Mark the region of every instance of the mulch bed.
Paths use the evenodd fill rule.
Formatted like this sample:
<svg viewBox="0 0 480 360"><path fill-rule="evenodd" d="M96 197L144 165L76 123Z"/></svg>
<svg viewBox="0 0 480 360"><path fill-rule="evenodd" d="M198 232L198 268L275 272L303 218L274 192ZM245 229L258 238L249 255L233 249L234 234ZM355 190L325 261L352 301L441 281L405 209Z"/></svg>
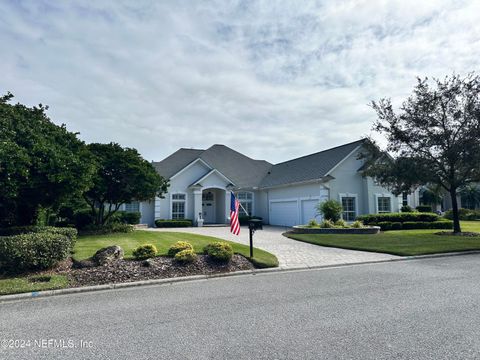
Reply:
<svg viewBox="0 0 480 360"><path fill-rule="evenodd" d="M70 281L70 286L75 287L137 281L142 280L157 279L186 276L224 273L242 270L247 270L254 269L252 263L243 256L235 254L229 264L222 264L211 261L204 255L199 255L196 261L190 264L181 264L177 262L172 258L160 256L149 260L151 266L145 266L144 261L126 260L117 260L103 266L97 266L82 268L76 268L70 259L62 263L55 269L44 273L54 273L67 275Z"/></svg>
<svg viewBox="0 0 480 360"><path fill-rule="evenodd" d="M451 231L443 231L434 233L435 235L446 236L450 236L469 237L476 237L480 236L480 233L476 232L465 232L455 233Z"/></svg>

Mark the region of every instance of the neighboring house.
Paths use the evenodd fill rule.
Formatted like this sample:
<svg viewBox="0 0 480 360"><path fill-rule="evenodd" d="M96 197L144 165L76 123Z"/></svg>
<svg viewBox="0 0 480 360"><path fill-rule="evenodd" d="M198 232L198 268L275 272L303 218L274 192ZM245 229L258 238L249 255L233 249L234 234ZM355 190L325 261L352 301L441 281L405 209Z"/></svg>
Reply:
<svg viewBox="0 0 480 360"><path fill-rule="evenodd" d="M155 219L176 219L187 218L195 221L201 216L205 223L229 223L230 191L234 192L248 214L262 217L265 223L273 225L291 226L305 223L314 218L321 220L316 211L316 204L327 199L335 199L343 204L343 220L353 221L357 215L369 213L398 212L402 205L416 206L419 202L417 193L397 197L386 189L376 185L372 178L363 176L362 171L363 161L357 159L365 139L354 142L274 165L266 161L252 159L223 145L214 145L206 150L192 149L180 149L162 161L153 163L158 172L170 181L169 191L163 199L159 198L139 204L139 210L142 214L141 222L153 226ZM241 214L245 215L245 210L241 209Z"/></svg>

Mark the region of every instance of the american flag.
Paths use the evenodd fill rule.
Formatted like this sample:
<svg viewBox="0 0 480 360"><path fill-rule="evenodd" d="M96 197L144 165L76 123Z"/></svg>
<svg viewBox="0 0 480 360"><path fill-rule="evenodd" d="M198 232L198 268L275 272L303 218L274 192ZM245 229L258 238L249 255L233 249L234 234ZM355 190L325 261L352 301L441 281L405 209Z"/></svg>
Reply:
<svg viewBox="0 0 480 360"><path fill-rule="evenodd" d="M240 225L238 217L239 215L239 206L240 204L233 193L232 191L231 195L231 199L230 218L230 232L236 235L239 235L240 231Z"/></svg>

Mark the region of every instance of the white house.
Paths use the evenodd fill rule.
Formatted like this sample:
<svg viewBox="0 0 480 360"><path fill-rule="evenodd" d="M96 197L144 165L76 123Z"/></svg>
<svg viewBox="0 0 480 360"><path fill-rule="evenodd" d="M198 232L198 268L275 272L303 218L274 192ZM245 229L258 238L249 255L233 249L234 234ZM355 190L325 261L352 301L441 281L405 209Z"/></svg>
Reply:
<svg viewBox="0 0 480 360"><path fill-rule="evenodd" d="M153 226L156 219L176 219L187 218L196 221L199 217L203 217L205 223L228 223L229 219L230 200L229 193L233 191L245 209L252 215L262 217L265 224L289 226L306 223L311 219L321 220L314 209L318 203L327 199L337 199L343 206L343 220L353 221L358 214L389 212L398 212L402 205L408 204L413 207L419 204L418 192L397 197L386 189L376 185L373 179L362 174L363 161L357 158L365 140L357 141L274 165L266 161L252 159L223 145L214 145L206 150L194 149L180 149L160 162L153 163L158 172L171 182L168 192L163 199L157 198L147 202L128 204L129 210L139 210L142 215L141 222Z"/></svg>

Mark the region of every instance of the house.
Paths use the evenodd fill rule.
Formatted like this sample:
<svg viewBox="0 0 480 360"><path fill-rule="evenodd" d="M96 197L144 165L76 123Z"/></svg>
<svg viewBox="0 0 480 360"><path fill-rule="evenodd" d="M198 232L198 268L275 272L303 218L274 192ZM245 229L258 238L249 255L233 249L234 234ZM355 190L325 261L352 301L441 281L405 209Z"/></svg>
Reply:
<svg viewBox="0 0 480 360"><path fill-rule="evenodd" d="M205 223L229 223L230 191L234 192L242 205L240 216L248 214L262 217L265 223L273 225L290 226L307 223L311 219L321 220L316 211L316 204L329 198L337 200L343 205L343 220L353 221L357 215L369 213L396 212L404 205L416 206L419 202L418 193L407 194L397 197L386 189L377 185L373 179L362 174L363 160L357 159L365 140L360 140L273 165L267 161L252 159L224 145L214 145L205 150L197 149L180 149L160 162L153 162L154 166L159 173L170 181L168 193L162 198L156 198L151 201L126 205L139 210L142 215L141 222L153 226L155 219L178 219L187 218L196 221L199 217L203 217Z"/></svg>

